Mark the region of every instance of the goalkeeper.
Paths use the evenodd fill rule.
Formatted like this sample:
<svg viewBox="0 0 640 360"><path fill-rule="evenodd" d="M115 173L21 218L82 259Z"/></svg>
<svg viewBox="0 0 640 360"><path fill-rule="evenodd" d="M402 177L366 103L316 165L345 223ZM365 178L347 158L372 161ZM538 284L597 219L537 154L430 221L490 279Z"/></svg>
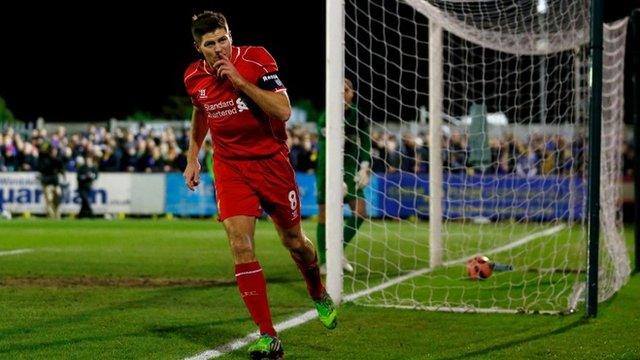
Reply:
<svg viewBox="0 0 640 360"><path fill-rule="evenodd" d="M359 115L354 103L355 92L351 81L345 78L344 87L344 95L345 101L344 118L345 124L344 131L345 135L344 152L344 202L349 204L352 211L352 216L345 218L343 230L343 247L347 245L354 237L358 229L362 224L367 216L363 189L369 184L370 170L370 150L371 146L370 127L368 120ZM322 114L318 122L318 153L316 173L317 199L319 207L319 213L317 231L317 249L321 265L320 269L321 273L326 274L326 234L325 179L326 149L326 135L325 131L326 119L326 114ZM353 272L353 268L344 256L342 262L343 269L348 272Z"/></svg>

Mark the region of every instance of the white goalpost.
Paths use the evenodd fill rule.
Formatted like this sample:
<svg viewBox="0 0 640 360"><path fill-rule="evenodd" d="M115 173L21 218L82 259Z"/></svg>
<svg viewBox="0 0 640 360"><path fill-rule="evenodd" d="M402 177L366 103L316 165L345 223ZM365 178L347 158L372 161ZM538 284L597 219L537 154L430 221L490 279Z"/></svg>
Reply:
<svg viewBox="0 0 640 360"><path fill-rule="evenodd" d="M326 6L326 95L326 114L327 118L326 127L327 150L326 179L326 223L331 225L326 227L327 259L327 290L336 304L341 302L343 286L341 263L343 252L342 243L343 239L342 192L343 152L344 147L342 122L344 102L344 4L343 0L337 1L327 1Z"/></svg>
<svg viewBox="0 0 640 360"><path fill-rule="evenodd" d="M344 297L361 305L450 311L563 313L581 308L585 295L587 253L587 206L590 76L588 0L343 0L327 2L326 94L327 110L326 220L328 291L338 303ZM622 233L620 192L622 143L624 134L623 114L624 54L627 19L604 25L600 208L599 301L609 299L629 278L630 264ZM354 154L345 153L345 143L362 149L363 143L344 134L343 78L349 78L355 86L357 115L371 126L357 130L371 136L372 178L364 192L368 217L351 242L343 248L343 202L343 159ZM490 277L479 281L468 278L467 259L483 254L496 264ZM343 254L355 268L353 273L342 273Z"/></svg>

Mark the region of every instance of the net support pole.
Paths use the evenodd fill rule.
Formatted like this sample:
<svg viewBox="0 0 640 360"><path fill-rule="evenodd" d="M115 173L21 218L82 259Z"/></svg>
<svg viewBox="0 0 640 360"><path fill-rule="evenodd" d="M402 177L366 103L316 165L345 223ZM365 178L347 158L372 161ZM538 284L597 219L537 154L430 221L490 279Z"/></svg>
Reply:
<svg viewBox="0 0 640 360"><path fill-rule="evenodd" d="M582 110L584 105L582 101L582 64L579 49L575 49L573 53L573 79L574 83L573 100L573 118L574 124L580 124L583 119L584 113ZM573 166L570 168L569 199L569 224L573 225L576 219L575 215L576 201L577 201L575 188L575 184L578 177Z"/></svg>
<svg viewBox="0 0 640 360"><path fill-rule="evenodd" d="M586 316L593 317L597 316L598 298L598 269L600 226L600 194L601 130L602 104L603 43L603 20L602 16L603 8L602 0L591 0L590 47L590 84L591 92L590 97L589 154L588 211L588 258Z"/></svg>
<svg viewBox="0 0 640 360"><path fill-rule="evenodd" d="M341 302L343 283L343 275L341 262L343 253L343 160L344 134L343 127L344 105L344 0L332 0L326 2L326 88L325 92L326 108L326 186L325 190L326 198L326 217L327 291L337 305Z"/></svg>
<svg viewBox="0 0 640 360"><path fill-rule="evenodd" d="M443 27L430 20L429 25L429 139L429 223L430 232L429 237L430 261L430 267L436 267L442 265L443 259L443 247L442 232L443 212L442 208L443 190L442 141L442 115L443 93L443 60L442 56L443 44Z"/></svg>
<svg viewBox="0 0 640 360"><path fill-rule="evenodd" d="M635 272L640 272L640 150L640 56L640 49L636 46L631 46L631 52L632 66L631 73L632 95L631 99L632 113L632 122L634 125L634 142L635 146L634 169L634 189L635 197L634 201L635 211L635 227L634 231L635 239ZM640 9L637 9L632 12L631 19L631 31L630 44L636 44L640 43Z"/></svg>

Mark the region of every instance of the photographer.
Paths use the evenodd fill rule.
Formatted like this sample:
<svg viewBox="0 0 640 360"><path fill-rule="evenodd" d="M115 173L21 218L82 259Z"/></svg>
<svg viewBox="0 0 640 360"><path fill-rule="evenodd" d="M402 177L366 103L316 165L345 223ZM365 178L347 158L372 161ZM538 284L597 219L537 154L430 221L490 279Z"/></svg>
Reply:
<svg viewBox="0 0 640 360"><path fill-rule="evenodd" d="M81 208L77 218L93 218L93 213L90 201L90 195L93 182L98 178L98 171L91 156L86 158L86 160L82 157L77 157L77 166L78 164L77 175L78 191L81 201Z"/></svg>
<svg viewBox="0 0 640 360"><path fill-rule="evenodd" d="M60 215L59 208L62 196L61 177L63 181L65 178L63 163L58 154L57 148L48 143L44 143L41 147L41 154L38 161L38 170L40 173L40 179L43 189L45 201L46 215L50 218L60 219Z"/></svg>

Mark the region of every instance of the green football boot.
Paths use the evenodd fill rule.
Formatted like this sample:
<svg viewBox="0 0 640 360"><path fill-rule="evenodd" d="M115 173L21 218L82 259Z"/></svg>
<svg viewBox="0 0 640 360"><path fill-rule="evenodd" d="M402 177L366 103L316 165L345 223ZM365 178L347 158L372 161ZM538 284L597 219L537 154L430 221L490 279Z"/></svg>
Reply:
<svg viewBox="0 0 640 360"><path fill-rule="evenodd" d="M315 305L318 313L319 318L323 325L328 329L332 329L336 328L337 324L337 311L332 300L326 292L320 300L314 300Z"/></svg>
<svg viewBox="0 0 640 360"><path fill-rule="evenodd" d="M281 342L278 338L267 334L262 334L248 349L248 351L252 360L262 360L283 359L284 353Z"/></svg>

